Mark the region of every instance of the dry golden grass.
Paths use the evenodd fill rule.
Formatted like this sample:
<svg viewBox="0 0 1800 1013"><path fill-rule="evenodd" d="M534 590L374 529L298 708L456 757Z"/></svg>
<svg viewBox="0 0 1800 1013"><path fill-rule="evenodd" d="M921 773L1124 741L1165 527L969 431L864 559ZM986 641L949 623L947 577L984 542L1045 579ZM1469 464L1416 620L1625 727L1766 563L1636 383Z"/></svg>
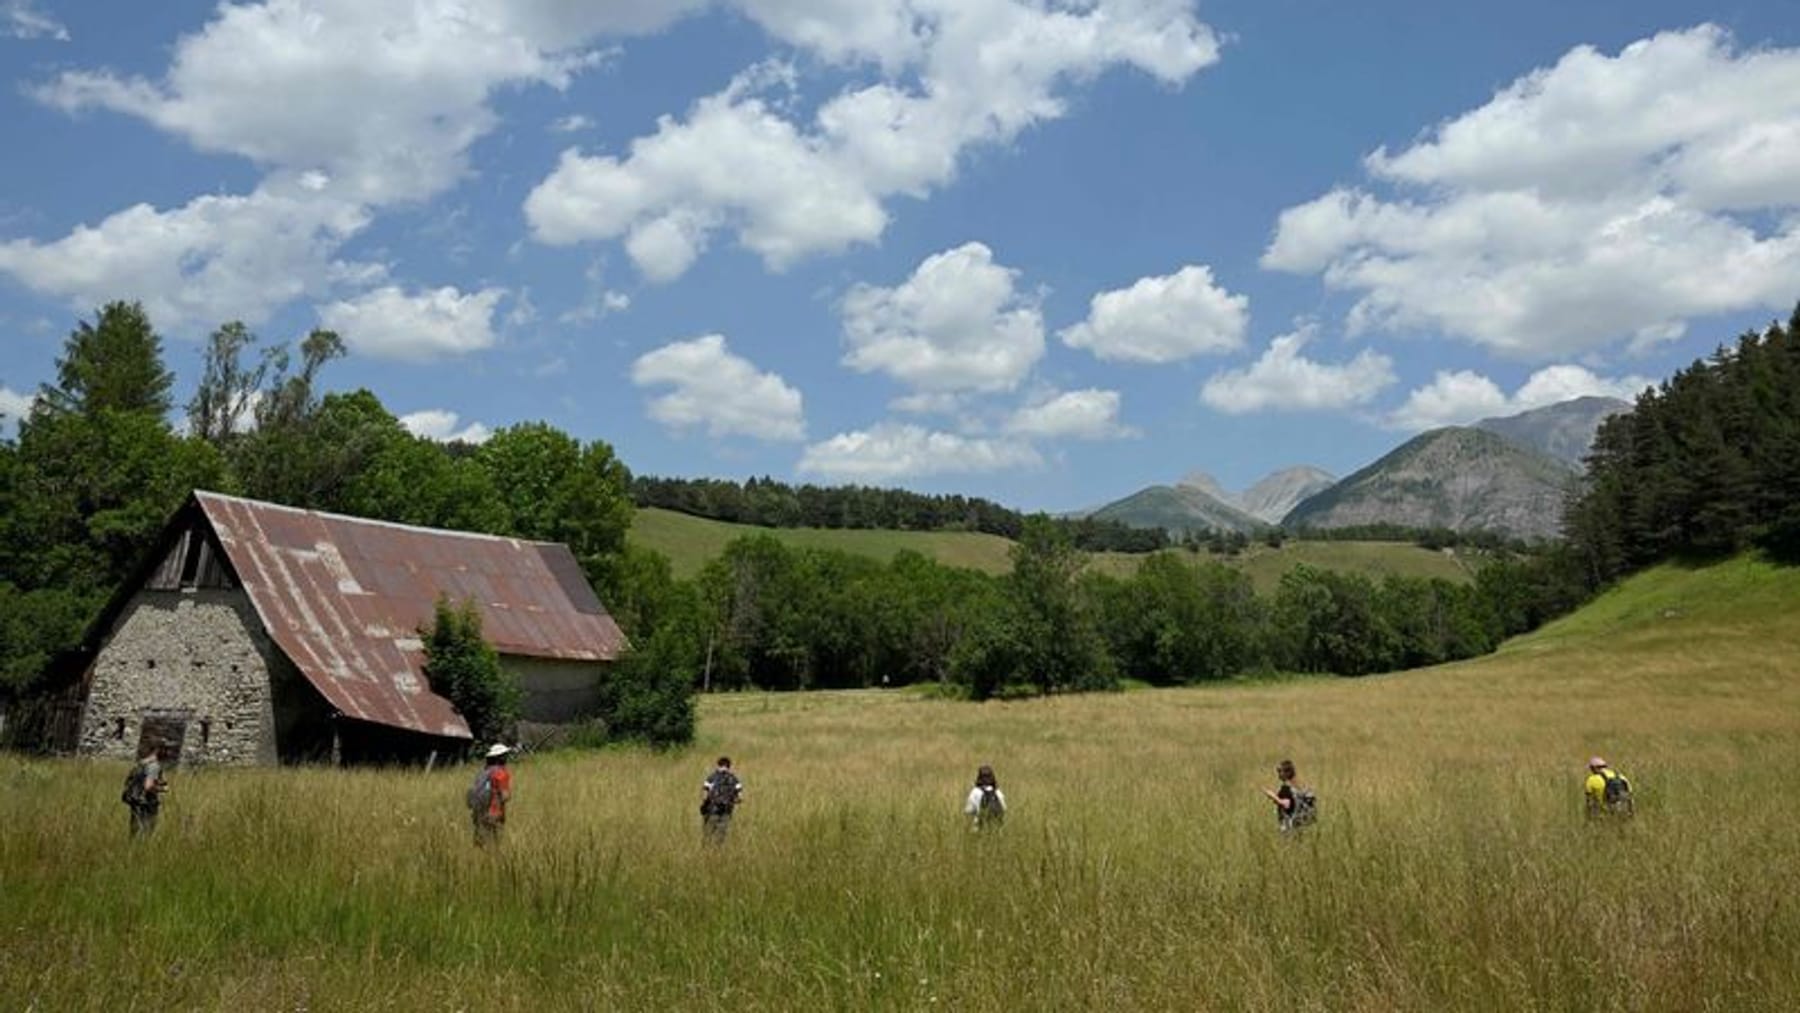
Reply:
<svg viewBox="0 0 1800 1013"><path fill-rule="evenodd" d="M476 853L458 813L465 773L183 771L157 840L128 848L114 764L6 762L0 795L15 818L0 826L0 1008L405 1009L1474 1009L1661 1010L1800 1008L1800 912L1784 879L1800 862L1789 784L1800 757L1800 575L1741 560L1710 571L1661 570L1492 658L1409 674L970 705L876 692L707 699L700 744L674 756L627 751L531 758L518 765L518 803L503 854ZM1582 762L1594 750L1610 755L1639 785L1640 817L1625 827L1585 826L1577 799ZM695 806L709 758L722 750L737 758L749 795L726 847L701 848ZM1322 823L1303 841L1280 840L1259 790L1284 755L1321 794ZM995 763L1014 809L1002 834L975 837L962 827L956 808L977 763Z"/></svg>

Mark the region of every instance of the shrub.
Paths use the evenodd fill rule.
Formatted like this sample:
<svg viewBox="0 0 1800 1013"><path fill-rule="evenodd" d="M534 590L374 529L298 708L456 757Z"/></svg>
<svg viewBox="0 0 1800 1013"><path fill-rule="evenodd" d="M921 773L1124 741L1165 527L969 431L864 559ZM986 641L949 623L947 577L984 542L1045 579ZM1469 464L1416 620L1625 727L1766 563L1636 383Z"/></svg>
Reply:
<svg viewBox="0 0 1800 1013"><path fill-rule="evenodd" d="M433 692L447 699L465 719L476 742L503 740L511 732L520 712L522 693L514 678L501 667L496 650L483 638L480 615L471 600L454 607L446 596L440 595L435 605L433 627L421 631L425 654L425 674Z"/></svg>

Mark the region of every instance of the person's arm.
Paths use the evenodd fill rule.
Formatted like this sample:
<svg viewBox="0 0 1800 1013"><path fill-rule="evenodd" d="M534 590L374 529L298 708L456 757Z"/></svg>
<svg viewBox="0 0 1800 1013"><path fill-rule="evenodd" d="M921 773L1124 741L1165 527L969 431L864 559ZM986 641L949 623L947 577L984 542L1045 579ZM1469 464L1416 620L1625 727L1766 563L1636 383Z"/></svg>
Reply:
<svg viewBox="0 0 1800 1013"><path fill-rule="evenodd" d="M972 788L970 793L967 797L963 809L965 815L972 816L978 813L980 797L980 787Z"/></svg>

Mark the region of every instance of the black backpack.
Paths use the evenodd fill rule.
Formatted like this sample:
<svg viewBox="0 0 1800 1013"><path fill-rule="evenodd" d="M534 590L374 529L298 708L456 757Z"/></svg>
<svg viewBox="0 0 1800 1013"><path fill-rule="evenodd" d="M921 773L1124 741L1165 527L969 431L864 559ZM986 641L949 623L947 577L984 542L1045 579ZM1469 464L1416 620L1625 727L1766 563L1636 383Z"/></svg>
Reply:
<svg viewBox="0 0 1800 1013"><path fill-rule="evenodd" d="M143 764L135 764L125 777L120 801L131 807L141 807L148 803L149 797L144 788L144 782L147 772Z"/></svg>
<svg viewBox="0 0 1800 1013"><path fill-rule="evenodd" d="M707 792L702 805L702 813L706 815L731 815L737 803L740 786L738 778L728 770L717 770L708 780Z"/></svg>
<svg viewBox="0 0 1800 1013"><path fill-rule="evenodd" d="M1603 797L1608 810L1617 813L1629 814L1633 809L1632 789L1628 780L1622 775L1609 769L1602 774L1605 781Z"/></svg>
<svg viewBox="0 0 1800 1013"><path fill-rule="evenodd" d="M991 824L997 826L1005 820L1005 805L995 785L980 785L981 795L977 805L977 821L984 825Z"/></svg>

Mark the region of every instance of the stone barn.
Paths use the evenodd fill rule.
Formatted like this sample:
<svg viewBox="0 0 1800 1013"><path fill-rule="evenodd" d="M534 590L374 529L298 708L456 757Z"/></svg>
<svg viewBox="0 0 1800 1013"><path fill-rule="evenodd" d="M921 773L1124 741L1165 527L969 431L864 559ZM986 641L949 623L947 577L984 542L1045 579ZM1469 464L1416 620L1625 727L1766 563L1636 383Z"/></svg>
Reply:
<svg viewBox="0 0 1800 1013"><path fill-rule="evenodd" d="M174 744L180 763L403 762L467 746L470 728L449 702L431 691L424 676L420 628L430 624L438 595L476 603L485 635L524 690L524 720L555 725L585 717L597 703L601 675L626 647L625 637L597 598L570 550L564 545L409 526L304 510L197 491L170 522L139 576L116 594L94 628L90 657L77 692L82 704L77 747L83 753L129 759L152 737Z"/></svg>

